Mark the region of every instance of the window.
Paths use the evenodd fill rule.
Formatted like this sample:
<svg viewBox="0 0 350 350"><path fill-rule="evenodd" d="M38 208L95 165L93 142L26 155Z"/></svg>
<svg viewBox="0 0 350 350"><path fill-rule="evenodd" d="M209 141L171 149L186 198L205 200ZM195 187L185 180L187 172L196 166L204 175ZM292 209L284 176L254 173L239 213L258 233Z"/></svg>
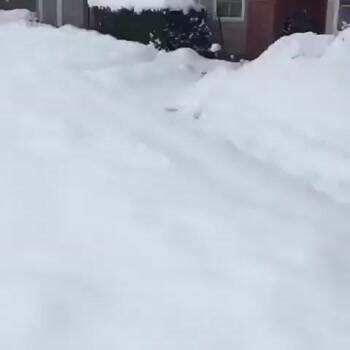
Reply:
<svg viewBox="0 0 350 350"><path fill-rule="evenodd" d="M244 15L244 4L245 0L216 0L216 13L217 17L219 17L231 19L243 19Z"/></svg>

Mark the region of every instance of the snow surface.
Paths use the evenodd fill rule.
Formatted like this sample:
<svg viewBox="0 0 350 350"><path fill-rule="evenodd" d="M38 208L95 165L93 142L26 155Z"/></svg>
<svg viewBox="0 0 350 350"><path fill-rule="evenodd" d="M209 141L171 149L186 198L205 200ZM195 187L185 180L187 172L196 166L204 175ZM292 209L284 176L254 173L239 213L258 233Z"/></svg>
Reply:
<svg viewBox="0 0 350 350"><path fill-rule="evenodd" d="M0 10L0 24L2 24L15 21L28 21L33 20L34 16L33 13L27 10L21 9L15 9L17 10L5 11Z"/></svg>
<svg viewBox="0 0 350 350"><path fill-rule="evenodd" d="M167 8L175 10L187 10L199 6L199 1L195 0L88 0L89 6L108 7L112 10L116 11L124 8L129 9L133 9L137 12L141 12L142 10L157 9L162 9Z"/></svg>
<svg viewBox="0 0 350 350"><path fill-rule="evenodd" d="M8 350L99 350L104 349L149 350L237 349L252 350L348 350L350 346L350 219L350 123L349 119L350 77L350 30L336 38L309 34L292 36L277 43L259 59L240 68L229 64L205 60L188 50L165 54L148 47L69 27L58 29L15 21L5 23L0 13L1 57L0 62L0 348Z"/></svg>

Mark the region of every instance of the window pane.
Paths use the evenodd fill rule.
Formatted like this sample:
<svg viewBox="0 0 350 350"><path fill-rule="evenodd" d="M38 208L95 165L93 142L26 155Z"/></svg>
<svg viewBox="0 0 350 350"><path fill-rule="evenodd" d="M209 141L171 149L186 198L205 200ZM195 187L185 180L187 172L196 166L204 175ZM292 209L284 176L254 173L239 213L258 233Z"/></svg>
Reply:
<svg viewBox="0 0 350 350"><path fill-rule="evenodd" d="M238 18L242 17L242 7L243 9L242 1L244 0L217 0L217 16L220 17L234 17Z"/></svg>

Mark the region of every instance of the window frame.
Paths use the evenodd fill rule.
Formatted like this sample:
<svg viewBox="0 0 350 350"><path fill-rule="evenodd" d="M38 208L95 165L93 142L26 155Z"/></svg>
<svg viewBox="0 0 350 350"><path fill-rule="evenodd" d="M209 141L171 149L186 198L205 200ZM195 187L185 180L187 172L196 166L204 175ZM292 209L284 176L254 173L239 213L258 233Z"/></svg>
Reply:
<svg viewBox="0 0 350 350"><path fill-rule="evenodd" d="M214 15L216 19L219 19L224 22L244 22L245 20L246 10L246 6L247 0L241 0L242 2L242 7L241 16L239 17L224 17L220 16L220 18L217 13L218 5L218 0L214 0Z"/></svg>

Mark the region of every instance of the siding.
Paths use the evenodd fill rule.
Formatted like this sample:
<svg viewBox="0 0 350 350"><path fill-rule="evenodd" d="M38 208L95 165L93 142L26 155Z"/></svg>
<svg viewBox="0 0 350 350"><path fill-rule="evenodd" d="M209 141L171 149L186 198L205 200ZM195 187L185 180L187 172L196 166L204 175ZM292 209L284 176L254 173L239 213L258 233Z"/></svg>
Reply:
<svg viewBox="0 0 350 350"><path fill-rule="evenodd" d="M57 0L43 0L42 3L42 10L40 13L40 20L41 22L57 26Z"/></svg>
<svg viewBox="0 0 350 350"><path fill-rule="evenodd" d="M88 26L88 11L87 0L37 0L39 17L41 22L52 25L57 26L68 24L84 28Z"/></svg>
<svg viewBox="0 0 350 350"><path fill-rule="evenodd" d="M338 17L339 9L339 0L328 0L327 14L326 29L326 33L331 34L333 34L337 32Z"/></svg>
<svg viewBox="0 0 350 350"><path fill-rule="evenodd" d="M277 9L276 4L276 0L250 0L248 5L248 17L249 23L248 23L247 46L247 57L251 59L255 58L265 51L269 45L273 43L275 39L275 35L274 31Z"/></svg>
<svg viewBox="0 0 350 350"><path fill-rule="evenodd" d="M220 23L215 16L215 10L216 0L200 0L201 4L206 8L209 16L209 23L213 32L215 41L219 42L224 47L225 51L229 54L234 54L240 56L244 55L246 51L247 20L247 12L246 10L244 21L239 21L229 20L229 21L221 19ZM243 0L247 3L248 0Z"/></svg>
<svg viewBox="0 0 350 350"><path fill-rule="evenodd" d="M80 0L76 1L68 0L61 0L63 5L62 12L62 24L71 24L82 28L87 27L88 23L88 9L87 0Z"/></svg>

